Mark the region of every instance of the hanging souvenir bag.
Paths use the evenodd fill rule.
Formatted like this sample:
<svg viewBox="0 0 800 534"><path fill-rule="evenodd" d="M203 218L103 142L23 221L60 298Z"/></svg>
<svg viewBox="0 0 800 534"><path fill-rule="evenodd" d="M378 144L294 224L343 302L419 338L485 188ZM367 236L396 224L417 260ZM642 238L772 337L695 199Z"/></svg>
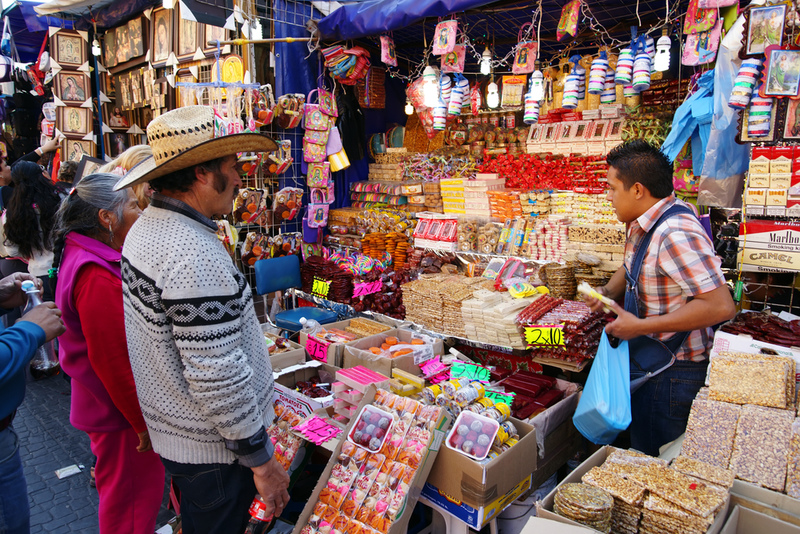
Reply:
<svg viewBox="0 0 800 534"><path fill-rule="evenodd" d="M321 131L327 131L330 127L330 117L322 111L319 103L311 103L313 93L318 93L318 89L313 89L308 95L304 108L304 113L303 126L306 130ZM326 136L325 142L327 142L327 138Z"/></svg>
<svg viewBox="0 0 800 534"><path fill-rule="evenodd" d="M442 55L453 51L456 44L456 39L458 28L458 24L456 20L448 20L437 24L434 35L433 49L432 52L435 55Z"/></svg>
<svg viewBox="0 0 800 534"><path fill-rule="evenodd" d="M560 41L564 36L568 34L574 37L576 35L578 26L581 4L581 0L571 0L570 2L563 6L560 19L557 28L557 40Z"/></svg>
<svg viewBox="0 0 800 534"><path fill-rule="evenodd" d="M441 56L441 73L463 73L465 64L466 50L466 45L462 44L457 44L452 51Z"/></svg>
<svg viewBox="0 0 800 534"><path fill-rule="evenodd" d="M699 7L699 0L690 0L684 21L683 33L687 35L692 34L696 34L707 31L712 29L717 21L717 13L716 9L704 9Z"/></svg>
<svg viewBox="0 0 800 534"><path fill-rule="evenodd" d="M319 110L324 114L333 118L338 118L338 107L333 93L322 87L318 88Z"/></svg>
<svg viewBox="0 0 800 534"><path fill-rule="evenodd" d="M395 49L395 45L392 37L388 35L380 35L381 47L381 61L388 66L397 67L398 64Z"/></svg>
<svg viewBox="0 0 800 534"><path fill-rule="evenodd" d="M275 110L275 114L277 117L278 126L284 129L289 129L294 128L300 125L303 118L305 102L305 95L297 93L298 94L288 94L281 96L278 100Z"/></svg>
<svg viewBox="0 0 800 534"><path fill-rule="evenodd" d="M722 24L722 20L718 19L710 31L703 31L699 33L693 33L687 36L681 61L683 65L690 66L702 65L711 63L715 60L721 37Z"/></svg>
<svg viewBox="0 0 800 534"><path fill-rule="evenodd" d="M330 165L327 161L322 163L311 163L308 167L307 184L309 188L316 188L323 187L329 182L330 174Z"/></svg>
<svg viewBox="0 0 800 534"><path fill-rule="evenodd" d="M311 228L319 228L327 225L329 206L325 201L325 195L323 194L323 190L315 188L311 189L310 198L310 202L308 206L308 226Z"/></svg>
<svg viewBox="0 0 800 534"><path fill-rule="evenodd" d="M538 43L534 41L521 41L523 35L524 35L526 27L531 26L530 21L520 28L518 36L518 41L512 71L515 74L527 74L532 73L535 69L535 62L537 58L538 48Z"/></svg>

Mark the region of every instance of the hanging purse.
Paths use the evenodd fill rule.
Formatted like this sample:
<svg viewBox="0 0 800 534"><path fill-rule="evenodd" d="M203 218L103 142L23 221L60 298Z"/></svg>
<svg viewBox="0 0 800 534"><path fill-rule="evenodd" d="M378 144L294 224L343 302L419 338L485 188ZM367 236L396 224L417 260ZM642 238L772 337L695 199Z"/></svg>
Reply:
<svg viewBox="0 0 800 534"><path fill-rule="evenodd" d="M329 182L330 174L330 165L327 161L322 163L313 163L308 165L307 184L309 188L315 188L322 187Z"/></svg>
<svg viewBox="0 0 800 534"><path fill-rule="evenodd" d="M308 219L307 223L310 228L319 228L327 225L329 206L325 201L325 197L321 189L313 188L315 189L311 189L310 198L311 199L308 206Z"/></svg>
<svg viewBox="0 0 800 534"><path fill-rule="evenodd" d="M513 74L528 74L533 72L535 68L535 62L537 58L538 48L538 43L534 41L521 41L525 28L532 23L526 23L520 28L514 61L512 68Z"/></svg>
<svg viewBox="0 0 800 534"><path fill-rule="evenodd" d="M456 37L458 29L458 23L455 19L438 23L435 30L432 53L435 55L441 55L446 54L452 51L456 43Z"/></svg>
<svg viewBox="0 0 800 534"><path fill-rule="evenodd" d="M319 108L322 113L333 118L338 118L338 109L335 97L332 92L329 91L321 87L318 90Z"/></svg>

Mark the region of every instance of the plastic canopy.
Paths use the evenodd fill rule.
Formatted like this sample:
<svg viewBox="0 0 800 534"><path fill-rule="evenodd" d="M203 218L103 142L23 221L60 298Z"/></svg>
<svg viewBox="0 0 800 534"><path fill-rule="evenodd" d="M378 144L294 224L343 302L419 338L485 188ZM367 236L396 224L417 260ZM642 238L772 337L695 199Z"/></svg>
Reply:
<svg viewBox="0 0 800 534"><path fill-rule="evenodd" d="M324 39L333 40L343 40L360 38L406 27L426 17L442 17L458 12L482 6L493 2L485 0L370 0L342 6L318 22L318 27Z"/></svg>

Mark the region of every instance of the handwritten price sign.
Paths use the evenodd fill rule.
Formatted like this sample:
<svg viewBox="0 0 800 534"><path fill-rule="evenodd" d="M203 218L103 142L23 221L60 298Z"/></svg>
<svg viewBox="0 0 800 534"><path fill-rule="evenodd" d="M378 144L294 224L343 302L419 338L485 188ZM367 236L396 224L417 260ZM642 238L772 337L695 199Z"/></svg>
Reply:
<svg viewBox="0 0 800 534"><path fill-rule="evenodd" d="M508 394L502 393L494 390L486 389L485 393L485 397L491 400L496 403L504 403L510 406L513 402L514 396L513 392Z"/></svg>
<svg viewBox="0 0 800 534"><path fill-rule="evenodd" d="M378 281L370 282L356 283L354 286L353 298L364 296L380 292L382 289L382 280L376 280Z"/></svg>
<svg viewBox="0 0 800 534"><path fill-rule="evenodd" d="M306 350L312 358L324 363L328 363L328 352L329 344L313 336L309 336L306 343Z"/></svg>
<svg viewBox="0 0 800 534"><path fill-rule="evenodd" d="M329 280L323 280L315 277L313 280L312 294L319 296L323 298L327 298L330 289L331 281Z"/></svg>
<svg viewBox="0 0 800 534"><path fill-rule="evenodd" d="M319 445L328 441L341 433L341 429L328 423L328 422L317 416L315 416L293 428L294 431L299 433L305 437L305 439Z"/></svg>
<svg viewBox="0 0 800 534"><path fill-rule="evenodd" d="M450 372L451 379L466 377L471 381L478 381L484 383L488 383L490 379L490 372L487 368L474 364L463 362L457 362L452 365Z"/></svg>
<svg viewBox="0 0 800 534"><path fill-rule="evenodd" d="M537 325L525 327L525 340L528 348L544 346L557 346L564 347L563 324L557 325Z"/></svg>

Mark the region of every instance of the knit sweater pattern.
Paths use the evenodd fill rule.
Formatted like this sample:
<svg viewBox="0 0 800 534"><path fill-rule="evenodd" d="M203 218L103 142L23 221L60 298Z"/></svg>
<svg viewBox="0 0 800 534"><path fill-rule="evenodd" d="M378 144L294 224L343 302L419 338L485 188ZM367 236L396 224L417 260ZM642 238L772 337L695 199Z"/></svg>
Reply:
<svg viewBox="0 0 800 534"><path fill-rule="evenodd" d="M194 219L171 210L149 206L127 234L122 257L122 272L126 330L130 358L140 404L155 452L171 461L189 464L233 463L236 456L225 447L224 440L247 439L272 422L274 388L268 350L254 309L251 289L211 228Z"/></svg>

